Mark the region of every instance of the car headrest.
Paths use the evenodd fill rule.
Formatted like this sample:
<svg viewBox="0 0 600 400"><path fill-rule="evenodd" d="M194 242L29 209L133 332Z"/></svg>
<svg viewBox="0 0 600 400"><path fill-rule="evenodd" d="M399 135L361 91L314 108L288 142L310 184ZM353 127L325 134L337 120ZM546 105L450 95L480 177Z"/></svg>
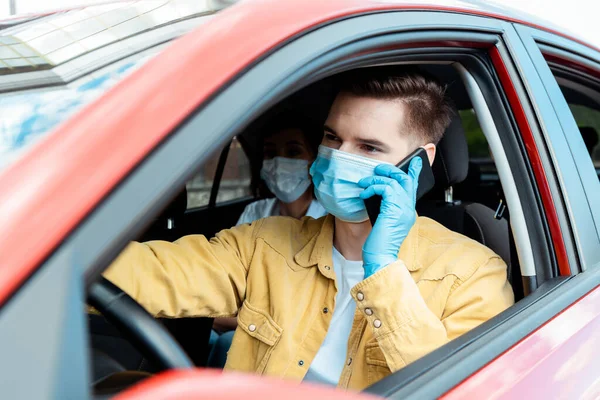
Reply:
<svg viewBox="0 0 600 400"><path fill-rule="evenodd" d="M432 168L437 186L445 190L453 185L461 182L467 177L469 161L468 147L465 134L460 117L456 112L443 137L437 146L436 155Z"/></svg>

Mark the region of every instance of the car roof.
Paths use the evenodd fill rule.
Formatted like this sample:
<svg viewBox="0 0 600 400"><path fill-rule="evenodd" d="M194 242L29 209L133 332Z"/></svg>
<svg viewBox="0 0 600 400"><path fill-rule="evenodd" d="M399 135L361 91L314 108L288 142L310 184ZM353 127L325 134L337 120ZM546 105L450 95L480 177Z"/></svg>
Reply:
<svg viewBox="0 0 600 400"><path fill-rule="evenodd" d="M504 7L492 7L476 1L449 1L333 0L318 2L306 2L302 0L261 0L240 3L226 10L197 30L177 40L163 52L111 89L98 100L87 106L34 146L21 158L0 172L0 229L2 262L0 266L0 303L67 237L80 222L140 161L201 104L207 100L229 80L267 52L299 33L324 23L364 13L392 10L421 9L475 14L523 22ZM529 25L539 26L530 19ZM172 79L183 75L187 79Z"/></svg>

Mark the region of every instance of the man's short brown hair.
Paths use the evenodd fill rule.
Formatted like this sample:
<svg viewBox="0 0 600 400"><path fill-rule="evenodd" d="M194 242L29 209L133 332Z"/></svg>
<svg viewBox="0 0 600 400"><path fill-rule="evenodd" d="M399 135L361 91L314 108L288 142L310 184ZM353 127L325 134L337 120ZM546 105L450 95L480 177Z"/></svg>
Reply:
<svg viewBox="0 0 600 400"><path fill-rule="evenodd" d="M454 114L453 108L445 94L446 88L432 77L413 68L391 67L386 66L353 70L343 75L339 92L345 92L357 96L381 99L387 99L402 102L406 107L405 127L400 127L414 137L419 144L432 143L436 144L440 141Z"/></svg>

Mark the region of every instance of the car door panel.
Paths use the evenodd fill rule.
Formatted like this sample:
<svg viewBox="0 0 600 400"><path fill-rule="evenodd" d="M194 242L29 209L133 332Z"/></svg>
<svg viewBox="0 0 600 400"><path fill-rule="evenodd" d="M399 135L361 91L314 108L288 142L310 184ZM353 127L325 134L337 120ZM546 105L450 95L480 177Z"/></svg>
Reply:
<svg viewBox="0 0 600 400"><path fill-rule="evenodd" d="M442 399L488 398L492 392L497 399L526 398L594 399L600 394L600 386L597 372L600 367L600 347L597 333L600 328L600 289L596 288L509 350L496 360L444 395Z"/></svg>
<svg viewBox="0 0 600 400"><path fill-rule="evenodd" d="M600 288L596 288L509 350L496 360L444 395L442 399L487 398L492 392L497 399L526 398L596 399L600 394L600 385L597 372L600 367L600 340L597 333L600 328Z"/></svg>

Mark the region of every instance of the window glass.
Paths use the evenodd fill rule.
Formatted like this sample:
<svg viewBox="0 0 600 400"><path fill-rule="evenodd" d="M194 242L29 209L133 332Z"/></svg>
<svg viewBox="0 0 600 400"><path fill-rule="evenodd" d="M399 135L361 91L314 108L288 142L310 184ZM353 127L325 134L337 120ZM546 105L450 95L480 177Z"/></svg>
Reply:
<svg viewBox="0 0 600 400"><path fill-rule="evenodd" d="M476 115L473 109L465 109L459 111L468 146L469 158L468 174L464 181L458 184L454 185L454 197L458 200L483 204L494 210L498 207L499 200L502 195L502 190L501 183L498 176L497 169L489 148L487 140L480 125Z"/></svg>
<svg viewBox="0 0 600 400"><path fill-rule="evenodd" d="M186 184L187 192L187 209L202 207L208 205L218 162L222 149L218 149L208 158L195 176Z"/></svg>
<svg viewBox="0 0 600 400"><path fill-rule="evenodd" d="M220 183L216 201L217 204L238 199L249 197L251 195L250 184L251 173L249 160L238 140L234 138L231 144ZM196 176L186 184L187 190L188 203L187 208L189 209L207 206L209 202L214 180L222 149L220 149L213 154L209 158L204 164Z"/></svg>
<svg viewBox="0 0 600 400"><path fill-rule="evenodd" d="M579 128L580 132L596 168L600 168L600 148L598 145L599 140L598 133L600 130L600 111L582 105L574 104L568 104Z"/></svg>
<svg viewBox="0 0 600 400"><path fill-rule="evenodd" d="M486 138L478 121L475 113L473 109L468 109L466 110L460 110L459 113L465 133L468 145L470 166L475 165L477 166L481 174L496 174L496 168L493 160L490 151Z"/></svg>
<svg viewBox="0 0 600 400"><path fill-rule="evenodd" d="M600 81L591 76L573 70L568 72L563 71L563 66L555 64L554 62L549 62L550 68L569 107L596 170L600 177L600 146L598 146L600 129Z"/></svg>
<svg viewBox="0 0 600 400"><path fill-rule="evenodd" d="M475 158L489 158L489 149L484 135L473 109L466 110L460 110L459 113L468 143L470 157Z"/></svg>
<svg viewBox="0 0 600 400"><path fill-rule="evenodd" d="M251 196L250 182L251 178L251 172L250 163L248 158L238 140L235 137L232 143L230 149L223 173L218 192L216 202L217 204L238 199L245 198Z"/></svg>

